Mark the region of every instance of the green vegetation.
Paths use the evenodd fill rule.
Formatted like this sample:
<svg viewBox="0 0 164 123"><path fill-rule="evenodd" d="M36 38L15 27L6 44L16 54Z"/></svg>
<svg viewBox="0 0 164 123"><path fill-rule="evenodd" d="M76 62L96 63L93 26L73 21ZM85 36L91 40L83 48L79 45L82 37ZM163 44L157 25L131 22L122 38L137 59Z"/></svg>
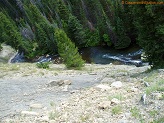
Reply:
<svg viewBox="0 0 164 123"><path fill-rule="evenodd" d="M158 68L164 67L164 26L163 22L164 20L164 16L161 16L164 10L164 6L160 5L130 5L122 4L122 0L80 0L82 1L74 0L44 0L36 1L38 0L31 1L27 0L17 1L7 1L9 0L0 3L0 20L1 18L0 27L0 44L5 43L10 45L14 48L25 52L25 56L29 59L32 59L38 56L48 54L54 54L58 53L58 47L56 39L54 35L54 30L58 28L64 31L66 34L75 45L78 48L94 46L100 46L105 45L113 47L117 49L123 49L128 47L132 44L137 44L144 50L147 60L151 63L153 67Z"/></svg>
<svg viewBox="0 0 164 123"><path fill-rule="evenodd" d="M84 66L84 62L78 52L78 50L74 43L72 42L71 41L63 30L59 29L56 29L55 32L55 37L57 42L58 50L59 53L61 57L62 57L67 68L82 69L80 68Z"/></svg>
<svg viewBox="0 0 164 123"><path fill-rule="evenodd" d="M40 62L42 63L38 63L36 64L38 68L49 69L49 66L50 62Z"/></svg>
<svg viewBox="0 0 164 123"><path fill-rule="evenodd" d="M118 100L122 101L124 98L122 94L114 94L116 95L109 96L108 99L111 100L114 98L118 99Z"/></svg>
<svg viewBox="0 0 164 123"><path fill-rule="evenodd" d="M139 118L140 114L140 112L138 108L136 107L134 107L130 109L130 113L131 112L133 117L138 118Z"/></svg>
<svg viewBox="0 0 164 123"><path fill-rule="evenodd" d="M112 109L112 114L118 114L122 112L122 107L118 105L116 107L115 105Z"/></svg>

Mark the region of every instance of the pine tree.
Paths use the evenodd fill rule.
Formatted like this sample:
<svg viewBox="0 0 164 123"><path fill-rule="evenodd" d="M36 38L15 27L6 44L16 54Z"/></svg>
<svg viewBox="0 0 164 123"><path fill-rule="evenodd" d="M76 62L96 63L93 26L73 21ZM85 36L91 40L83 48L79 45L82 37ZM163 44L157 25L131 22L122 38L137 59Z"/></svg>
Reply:
<svg viewBox="0 0 164 123"><path fill-rule="evenodd" d="M20 33L19 33L18 29L15 24L11 19L7 18L7 16L1 12L0 13L0 21L1 19L0 24L0 36L1 34L0 39L1 44L3 42L4 42L9 45L18 50L19 49L23 47L22 42L23 44L23 40Z"/></svg>
<svg viewBox="0 0 164 123"><path fill-rule="evenodd" d="M72 42L71 41L63 30L59 29L56 29L55 32L55 36L57 43L58 48L58 52L60 55L64 60L64 62L67 68L81 69L84 65L84 62L81 57L79 53L78 54L78 50L74 43Z"/></svg>
<svg viewBox="0 0 164 123"><path fill-rule="evenodd" d="M162 16L161 15L164 10L164 7L159 5L152 6L150 5L145 5L143 6L139 5L135 7L133 7L132 12L133 10L134 22L135 27L137 30L137 40L138 44L142 47L145 52L147 59L151 64L152 62L153 67L164 67L164 27L163 23L164 21L164 17Z"/></svg>
<svg viewBox="0 0 164 123"><path fill-rule="evenodd" d="M74 42L75 42L76 46L81 47L83 47L86 41L85 40L86 34L85 36L85 31L82 25L81 25L79 21L75 16L71 15L69 16L68 25L68 35L70 39Z"/></svg>

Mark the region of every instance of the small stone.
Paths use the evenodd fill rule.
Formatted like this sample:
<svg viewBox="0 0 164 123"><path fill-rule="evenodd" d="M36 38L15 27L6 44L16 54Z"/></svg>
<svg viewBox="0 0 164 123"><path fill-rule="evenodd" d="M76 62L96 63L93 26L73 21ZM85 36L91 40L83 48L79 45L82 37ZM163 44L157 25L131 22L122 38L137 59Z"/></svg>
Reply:
<svg viewBox="0 0 164 123"><path fill-rule="evenodd" d="M64 84L64 80L59 80L58 82L57 80L57 85L60 86L62 86Z"/></svg>
<svg viewBox="0 0 164 123"><path fill-rule="evenodd" d="M97 85L96 88L98 88L102 90L107 90L111 89L111 87L107 85L101 84Z"/></svg>
<svg viewBox="0 0 164 123"><path fill-rule="evenodd" d="M35 103L37 104L32 104L31 103L30 108L40 109L43 108L42 104L37 103L39 104Z"/></svg>
<svg viewBox="0 0 164 123"><path fill-rule="evenodd" d="M26 115L37 116L40 115L36 112L30 111L22 111L21 114L24 115Z"/></svg>
<svg viewBox="0 0 164 123"><path fill-rule="evenodd" d="M97 73L89 73L89 75L97 75Z"/></svg>
<svg viewBox="0 0 164 123"><path fill-rule="evenodd" d="M99 105L98 103L98 108L100 109L104 109L102 110L110 108L111 102L112 101L103 101L102 103L101 101Z"/></svg>
<svg viewBox="0 0 164 123"><path fill-rule="evenodd" d="M146 104L146 94L143 94L141 97L141 101L145 104Z"/></svg>
<svg viewBox="0 0 164 123"><path fill-rule="evenodd" d="M113 87L117 88L121 88L122 86L122 82L118 81L114 82L110 85Z"/></svg>
<svg viewBox="0 0 164 123"><path fill-rule="evenodd" d="M71 85L72 81L71 83L71 80L64 80L64 85Z"/></svg>
<svg viewBox="0 0 164 123"><path fill-rule="evenodd" d="M120 100L116 99L118 98L114 98L111 100L111 104L112 104L116 105L120 103Z"/></svg>
<svg viewBox="0 0 164 123"><path fill-rule="evenodd" d="M49 117L47 116L42 116L44 117L40 117L36 120L38 121L43 122L48 122L49 121Z"/></svg>
<svg viewBox="0 0 164 123"><path fill-rule="evenodd" d="M147 82L144 82L145 87L149 87L151 85Z"/></svg>
<svg viewBox="0 0 164 123"><path fill-rule="evenodd" d="M138 88L132 87L131 87L130 91L133 92L138 92Z"/></svg>

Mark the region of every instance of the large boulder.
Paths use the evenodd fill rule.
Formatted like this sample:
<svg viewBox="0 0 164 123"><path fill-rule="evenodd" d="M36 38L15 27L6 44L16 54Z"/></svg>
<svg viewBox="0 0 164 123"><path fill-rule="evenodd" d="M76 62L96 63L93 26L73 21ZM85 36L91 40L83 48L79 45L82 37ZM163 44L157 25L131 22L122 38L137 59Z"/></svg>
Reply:
<svg viewBox="0 0 164 123"><path fill-rule="evenodd" d="M10 46L6 45L7 44L2 44L2 49L0 51L0 62L6 63L11 59L12 59L13 56L15 56L17 52Z"/></svg>

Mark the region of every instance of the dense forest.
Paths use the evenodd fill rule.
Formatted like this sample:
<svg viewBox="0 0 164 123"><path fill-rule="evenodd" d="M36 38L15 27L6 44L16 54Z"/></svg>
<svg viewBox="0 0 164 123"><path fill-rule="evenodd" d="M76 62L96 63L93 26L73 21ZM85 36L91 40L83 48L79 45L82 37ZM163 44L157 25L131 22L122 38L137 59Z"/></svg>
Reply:
<svg viewBox="0 0 164 123"><path fill-rule="evenodd" d="M122 0L0 0L0 44L5 43L11 46L17 50L25 52L26 58L31 59L44 54L54 54L59 53L63 58L66 62L67 67L79 67L83 66L84 61L82 61L78 51L79 48L95 46L108 46L113 47L117 49L123 49L129 47L133 44L137 44L144 50L147 60L155 67L164 67L164 5L156 5L147 4L138 5L122 4Z"/></svg>

